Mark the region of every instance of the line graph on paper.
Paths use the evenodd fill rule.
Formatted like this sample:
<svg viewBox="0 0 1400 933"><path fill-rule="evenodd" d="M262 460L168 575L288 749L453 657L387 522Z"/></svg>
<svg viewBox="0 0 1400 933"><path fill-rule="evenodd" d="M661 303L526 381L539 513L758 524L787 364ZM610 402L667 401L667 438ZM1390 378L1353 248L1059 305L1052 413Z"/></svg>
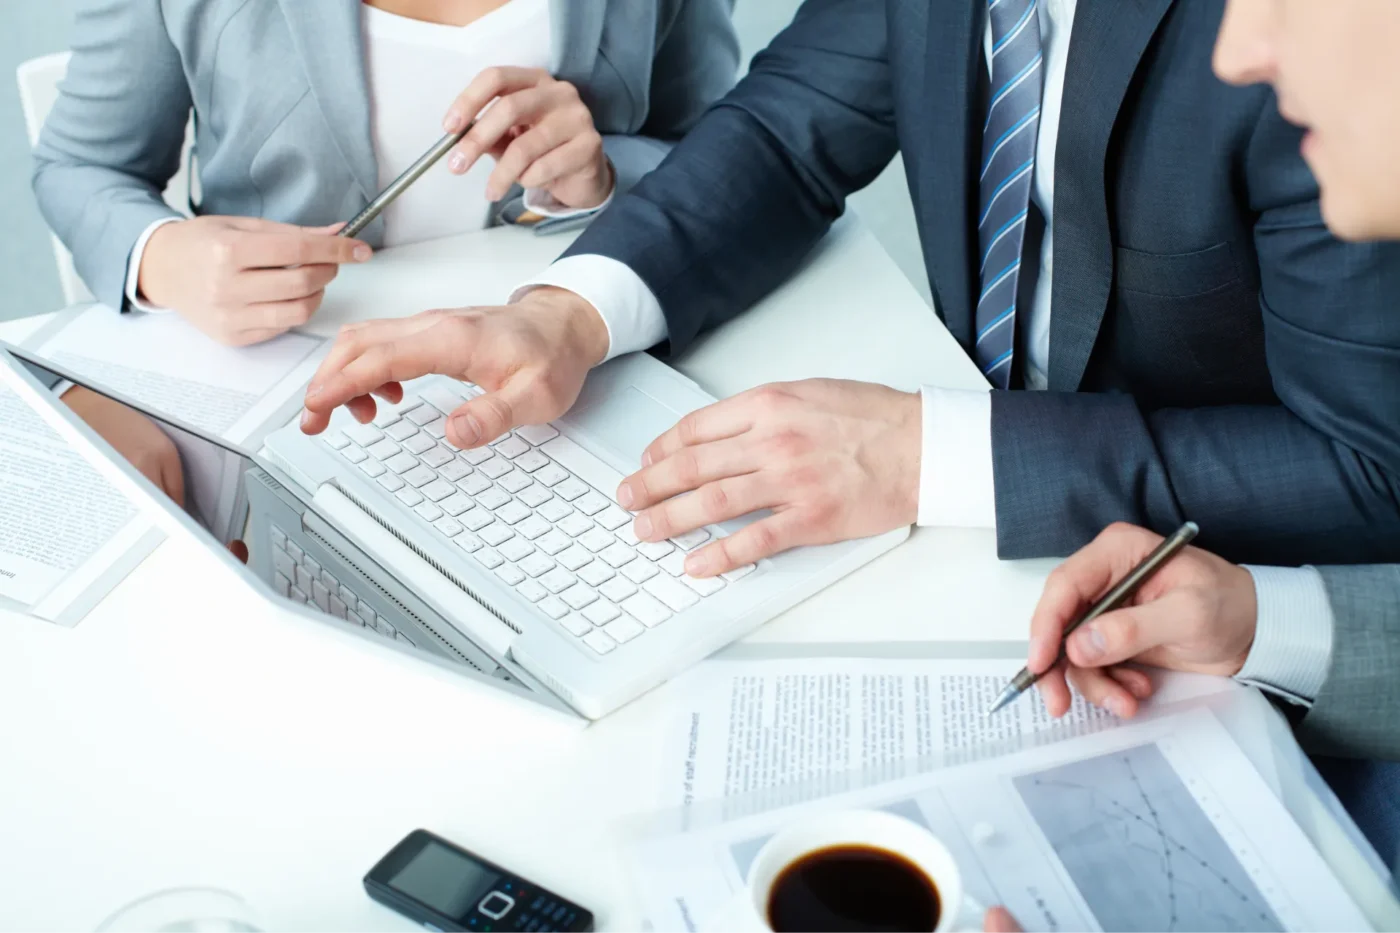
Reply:
<svg viewBox="0 0 1400 933"><path fill-rule="evenodd" d="M1117 931L1282 931L1283 925L1215 825L1156 744L1148 744L1014 778L1015 789L1103 929Z"/></svg>

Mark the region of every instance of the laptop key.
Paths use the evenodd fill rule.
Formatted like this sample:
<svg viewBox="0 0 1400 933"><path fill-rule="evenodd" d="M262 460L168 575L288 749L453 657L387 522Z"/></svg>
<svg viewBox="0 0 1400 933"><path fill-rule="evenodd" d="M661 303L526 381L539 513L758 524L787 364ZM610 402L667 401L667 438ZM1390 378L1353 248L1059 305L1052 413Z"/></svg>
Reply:
<svg viewBox="0 0 1400 933"><path fill-rule="evenodd" d="M438 479L436 473L420 464L401 475L407 484L415 488L420 488Z"/></svg>
<svg viewBox="0 0 1400 933"><path fill-rule="evenodd" d="M533 473L551 463L546 456L534 450L529 450L514 459L516 468L527 473Z"/></svg>
<svg viewBox="0 0 1400 933"><path fill-rule="evenodd" d="M583 610L583 616L596 626L603 626L617 618L621 615L621 611L616 605L605 599L599 598ZM567 593L565 597L567 603Z"/></svg>
<svg viewBox="0 0 1400 933"><path fill-rule="evenodd" d="M430 522L434 522L443 516L443 512L433 504L425 501L414 508L415 513Z"/></svg>
<svg viewBox="0 0 1400 933"><path fill-rule="evenodd" d="M473 508L474 504L470 498L454 489L452 494L441 500L436 504L448 514L455 517Z"/></svg>
<svg viewBox="0 0 1400 933"><path fill-rule="evenodd" d="M513 564L509 563L505 563L496 569L497 576L510 586L514 586L526 580L526 574Z"/></svg>
<svg viewBox="0 0 1400 933"><path fill-rule="evenodd" d="M363 449L355 445L351 444L342 449L340 452L343 457L352 463L357 464L367 459L368 455Z"/></svg>
<svg viewBox="0 0 1400 933"><path fill-rule="evenodd" d="M517 563L535 552L534 546L521 537L516 536L499 545L498 549L507 560Z"/></svg>
<svg viewBox="0 0 1400 933"><path fill-rule="evenodd" d="M559 566L539 578L540 583L553 594L558 595L573 586L577 582L575 576Z"/></svg>
<svg viewBox="0 0 1400 933"><path fill-rule="evenodd" d="M513 494L521 491L532 484L529 475L516 470L499 478L496 482L500 487Z"/></svg>
<svg viewBox="0 0 1400 933"><path fill-rule="evenodd" d="M582 637L583 642L600 655L605 655L616 648L616 642L602 630L595 629Z"/></svg>
<svg viewBox="0 0 1400 933"><path fill-rule="evenodd" d="M504 563L504 560L499 553L494 548L488 547L484 547L474 552L472 556L480 562L488 569L494 569Z"/></svg>
<svg viewBox="0 0 1400 933"><path fill-rule="evenodd" d="M631 522L633 517L628 513L615 505L609 505L607 509L593 516L594 520L608 530L613 531Z"/></svg>
<svg viewBox="0 0 1400 933"><path fill-rule="evenodd" d="M499 508L511 500L511 496L499 488L493 487L482 491L475 497L479 505L492 510Z"/></svg>
<svg viewBox="0 0 1400 933"><path fill-rule="evenodd" d="M621 602L621 608L630 615L647 627L655 627L671 617L672 613L668 607L646 593L639 593Z"/></svg>
<svg viewBox="0 0 1400 933"><path fill-rule="evenodd" d="M576 585L560 594L561 599L573 609L581 609L589 605L598 599L597 593L590 587L582 583L577 583Z"/></svg>
<svg viewBox="0 0 1400 933"><path fill-rule="evenodd" d="M515 429L515 433L530 443L537 446L559 436L559 431L549 424L535 425L522 426Z"/></svg>
<svg viewBox="0 0 1400 933"><path fill-rule="evenodd" d="M618 604L639 592L636 585L622 576L616 576L598 588L600 595Z"/></svg>
<svg viewBox="0 0 1400 933"><path fill-rule="evenodd" d="M548 591L536 581L532 579L526 579L516 586L516 590L520 593L522 597L533 603L538 603L548 595Z"/></svg>
<svg viewBox="0 0 1400 933"><path fill-rule="evenodd" d="M570 571L576 570L584 566L592 561L592 554L586 549L576 544L557 555L558 562Z"/></svg>
<svg viewBox="0 0 1400 933"><path fill-rule="evenodd" d="M499 521L510 525L514 525L532 515L529 509L517 501L511 500L495 511Z"/></svg>
<svg viewBox="0 0 1400 933"><path fill-rule="evenodd" d="M364 424L354 423L343 429L345 434L355 443L363 447L371 446L383 438L383 433L372 424Z"/></svg>
<svg viewBox="0 0 1400 933"><path fill-rule="evenodd" d="M658 566L674 577L680 577L684 572L684 563L687 555L684 551L676 550L668 554L657 562Z"/></svg>
<svg viewBox="0 0 1400 933"><path fill-rule="evenodd" d="M462 533L463 527L451 517L444 516L433 523L433 527L437 529L442 534L450 538Z"/></svg>
<svg viewBox="0 0 1400 933"><path fill-rule="evenodd" d="M389 492L396 492L404 487L403 479L391 472L383 475L378 478L377 482Z"/></svg>
<svg viewBox="0 0 1400 933"><path fill-rule="evenodd" d="M556 464L551 463L533 474L536 481L548 487L552 487L571 478L568 472Z"/></svg>
<svg viewBox="0 0 1400 933"><path fill-rule="evenodd" d="M579 513L572 513L556 524L559 530L572 537L579 537L596 526L589 518Z"/></svg>
<svg viewBox="0 0 1400 933"><path fill-rule="evenodd" d="M399 445L390 439L384 438L369 447L367 451L371 456L380 461L387 460L400 452L401 449Z"/></svg>
<svg viewBox="0 0 1400 933"><path fill-rule="evenodd" d="M339 431L334 431L325 435L324 442L333 449L340 450L344 448L350 444L350 439L343 433Z"/></svg>
<svg viewBox="0 0 1400 933"><path fill-rule="evenodd" d="M491 483L487 478L478 474L472 474L456 482L459 488L469 495L475 496L491 488Z"/></svg>
<svg viewBox="0 0 1400 933"><path fill-rule="evenodd" d="M477 466L494 457L494 452L488 447L481 447L471 449L458 451L458 456L472 466Z"/></svg>
<svg viewBox="0 0 1400 933"><path fill-rule="evenodd" d="M418 429L416 425L410 421L406 420L402 420L386 428L384 433L393 440L401 442L418 433Z"/></svg>
<svg viewBox="0 0 1400 933"><path fill-rule="evenodd" d="M516 533L529 540L534 541L552 530L552 526L537 515L531 515L515 526Z"/></svg>
<svg viewBox="0 0 1400 933"><path fill-rule="evenodd" d="M555 494L566 501L573 502L591 492L590 488L584 483L576 478L571 477L552 488Z"/></svg>
<svg viewBox="0 0 1400 933"><path fill-rule="evenodd" d="M572 547L574 541L556 528L535 541L536 545L547 554L554 556Z"/></svg>
<svg viewBox="0 0 1400 933"><path fill-rule="evenodd" d="M536 507L540 515L549 522L556 523L574 512L571 506L562 500L552 497L548 500Z"/></svg>
<svg viewBox="0 0 1400 933"><path fill-rule="evenodd" d="M436 439L441 440L445 438L447 421L446 418L440 417L422 426L423 430Z"/></svg>
<svg viewBox="0 0 1400 933"><path fill-rule="evenodd" d="M419 433L403 441L402 445L406 451L416 455L420 454L436 446L434 440L425 434Z"/></svg>
<svg viewBox="0 0 1400 933"><path fill-rule="evenodd" d="M385 466L377 460L371 459L366 459L359 464L359 468L365 473L372 478L376 478L387 473Z"/></svg>
<svg viewBox="0 0 1400 933"><path fill-rule="evenodd" d="M595 526L578 538L579 543L591 552L597 554L607 549L616 542L616 538L601 528Z"/></svg>
<svg viewBox="0 0 1400 933"><path fill-rule="evenodd" d="M602 584L616 576L616 572L601 561L596 560L576 571L580 579L592 586L598 586Z"/></svg>
<svg viewBox="0 0 1400 933"><path fill-rule="evenodd" d="M480 530L477 535L488 545L494 547L513 537L514 533L507 525L497 522Z"/></svg>
<svg viewBox="0 0 1400 933"><path fill-rule="evenodd" d="M539 601L538 608L551 618L557 620L567 615L569 611L567 605L555 596L551 595Z"/></svg>
<svg viewBox="0 0 1400 933"><path fill-rule="evenodd" d="M746 564L731 571L721 574L722 578L730 582L734 582L746 576L751 573L756 569L756 565L752 564Z"/></svg>
<svg viewBox="0 0 1400 933"><path fill-rule="evenodd" d="M699 595L667 575L658 575L642 584L643 589L673 611L680 612L698 603L700 599Z"/></svg>
<svg viewBox="0 0 1400 933"><path fill-rule="evenodd" d="M422 452L420 456L421 461L428 467L436 469L450 463L460 463L451 452L439 445Z"/></svg>
<svg viewBox="0 0 1400 933"><path fill-rule="evenodd" d="M620 568L636 559L637 555L633 549L615 540L612 544L600 552L598 556L610 566L614 568Z"/></svg>
<svg viewBox="0 0 1400 933"><path fill-rule="evenodd" d="M670 539L673 544L685 551L692 550L710 539L711 535L706 528L698 528L686 533L675 536Z"/></svg>
<svg viewBox="0 0 1400 933"><path fill-rule="evenodd" d="M475 535L467 533L462 533L454 538L454 543L468 553L473 553L483 547L482 543Z"/></svg>
<svg viewBox="0 0 1400 933"><path fill-rule="evenodd" d="M641 555L653 561L657 561L669 554L674 550L674 546L668 541L662 541L658 542L642 542L636 547Z"/></svg>
<svg viewBox="0 0 1400 933"><path fill-rule="evenodd" d="M679 580L704 598L713 595L725 587L725 583L720 577L697 578L686 575L682 575Z"/></svg>
<svg viewBox="0 0 1400 933"><path fill-rule="evenodd" d="M636 620L624 615L616 619L604 627L603 631L619 643L625 643L646 631Z"/></svg>
<svg viewBox="0 0 1400 933"><path fill-rule="evenodd" d="M443 500L457 493L456 487L439 478L434 477L430 482L418 489L425 497L434 502Z"/></svg>
<svg viewBox="0 0 1400 933"><path fill-rule="evenodd" d="M591 490L573 503L574 507L586 515L593 516L605 510L612 504L610 500L595 491Z"/></svg>
<svg viewBox="0 0 1400 933"><path fill-rule="evenodd" d="M423 501L423 497L412 487L406 486L395 493L395 498L407 505L411 507L417 505Z"/></svg>
<svg viewBox="0 0 1400 933"><path fill-rule="evenodd" d="M659 571L655 564L648 561L639 559L630 562L621 568L623 575L633 582L640 584L657 575Z"/></svg>
<svg viewBox="0 0 1400 933"><path fill-rule="evenodd" d="M456 482L462 479L472 472L472 468L459 459L452 457L449 461L438 467L438 474L450 482ZM439 450L444 449L439 446Z"/></svg>
<svg viewBox="0 0 1400 933"><path fill-rule="evenodd" d="M531 447L527 442L516 436L512 435L494 445L498 455L512 460L530 451Z"/></svg>
<svg viewBox="0 0 1400 933"><path fill-rule="evenodd" d="M506 460L498 457L494 457L481 463L477 468L478 470L489 478L494 480L510 472L512 468L510 463Z"/></svg>
<svg viewBox="0 0 1400 933"><path fill-rule="evenodd" d="M420 465L419 464L417 458L406 452L400 452L387 460L385 464L390 470L397 474L402 474Z"/></svg>
<svg viewBox="0 0 1400 933"><path fill-rule="evenodd" d="M580 615L576 614L568 614L558 620L563 627L571 634L577 637L586 636L595 631L594 626Z"/></svg>
<svg viewBox="0 0 1400 933"><path fill-rule="evenodd" d="M544 487L533 483L516 493L517 497L529 507L536 508L553 499L552 493Z"/></svg>
<svg viewBox="0 0 1400 933"><path fill-rule="evenodd" d="M420 427L442 417L441 413L431 405L421 405L406 413L405 418Z"/></svg>
<svg viewBox="0 0 1400 933"><path fill-rule="evenodd" d="M475 532L490 525L495 521L495 517L489 510L479 507L475 507L457 517L460 522L471 531Z"/></svg>
<svg viewBox="0 0 1400 933"><path fill-rule="evenodd" d="M554 569L558 564L544 554L537 551L520 561L521 568L531 577L539 577Z"/></svg>

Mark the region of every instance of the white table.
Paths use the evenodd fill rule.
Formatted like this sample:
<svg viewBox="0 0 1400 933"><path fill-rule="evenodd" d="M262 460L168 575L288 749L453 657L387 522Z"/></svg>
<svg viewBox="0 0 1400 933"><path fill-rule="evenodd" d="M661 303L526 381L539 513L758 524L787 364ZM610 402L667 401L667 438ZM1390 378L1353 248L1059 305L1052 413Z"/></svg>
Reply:
<svg viewBox="0 0 1400 933"><path fill-rule="evenodd" d="M655 798L661 689L583 732L529 718L441 668L383 649L351 632L268 607L211 555L176 537L163 544L72 631L21 616L0 618L0 929L91 929L111 910L145 893L173 885L208 884L236 890L252 904L266 929L410 929L410 924L367 899L359 883L364 871L408 830L421 825L465 844L594 909L607 928L636 927L613 851L615 817L648 808ZM744 318L702 341L679 366L720 396L772 379L821 374L874 379L907 389L923 382L976 388L979 375L867 231L850 221L837 231L798 279ZM753 641L1019 641L1048 563L1000 564L989 532L919 531L907 544L767 626ZM561 241L499 231L382 255L341 277L327 304L326 319L409 313L431 305L494 301L563 248ZM17 339L29 322L0 329L0 338Z"/></svg>

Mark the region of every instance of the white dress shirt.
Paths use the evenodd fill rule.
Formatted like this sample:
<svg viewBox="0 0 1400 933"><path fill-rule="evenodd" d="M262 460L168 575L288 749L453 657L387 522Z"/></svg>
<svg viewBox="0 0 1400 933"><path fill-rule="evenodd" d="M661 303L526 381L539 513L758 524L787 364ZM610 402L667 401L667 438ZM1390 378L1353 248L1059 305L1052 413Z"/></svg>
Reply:
<svg viewBox="0 0 1400 933"><path fill-rule="evenodd" d="M991 431L991 402L989 393L926 386L922 390L922 450L918 518L919 525L996 528L996 516ZM1256 589L1258 616L1255 643L1238 678L1298 703L1310 704L1324 681L1330 660L1333 617L1321 577L1315 570L1249 567ZM1045 390L1048 380L1053 261L1054 167L1065 75L1077 0L1040 0L1038 11L1043 57L1043 90L1032 198L1046 221L1032 306L1023 311L1026 390ZM667 325L660 304L642 279L626 265L609 258L587 254L564 258L516 292L517 297L532 287L550 285L576 292L598 310L610 335L610 357L649 348L667 339ZM992 35L989 21L984 36L985 57L990 70Z"/></svg>
<svg viewBox="0 0 1400 933"><path fill-rule="evenodd" d="M406 18L362 3L361 9L365 51L365 69L371 114L371 134L382 190L441 137L441 122L451 103L475 76L487 67L503 65L551 70L553 63L551 0L513 0L464 26L443 25ZM461 176L451 175L444 158L385 210L383 247L398 246L483 229L489 220L491 206L484 191L495 162L486 157ZM151 235L170 218L158 221L145 230L131 253L125 292L134 310L153 312L162 310L144 301L137 292L139 267ZM597 212L608 205L578 211L561 205L541 189L525 193L525 207L540 216L560 217Z"/></svg>

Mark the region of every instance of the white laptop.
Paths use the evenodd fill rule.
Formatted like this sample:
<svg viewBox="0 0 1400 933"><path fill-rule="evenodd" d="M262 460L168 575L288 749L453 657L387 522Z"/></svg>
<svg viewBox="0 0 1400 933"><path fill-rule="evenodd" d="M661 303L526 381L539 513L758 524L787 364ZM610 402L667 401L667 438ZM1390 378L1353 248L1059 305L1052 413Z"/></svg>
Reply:
<svg viewBox="0 0 1400 933"><path fill-rule="evenodd" d="M342 408L322 436L305 436L294 422L268 435L262 450L252 455L211 437L204 440L257 465L248 475L253 507L248 533L251 567L279 596L312 606L339 621L463 664L595 719L625 704L901 542L909 529L835 545L795 550L712 580L689 579L681 569L686 552L743 527L744 520L713 526L661 544L640 542L631 532L631 517L612 498L620 480L639 466L642 449L686 413L715 401L692 382L645 353L613 360L593 372L573 410L557 423L521 428L478 450L460 451L446 444L444 417L479 389L437 375L407 383L402 405L381 407L374 424L360 425ZM13 351L64 377L131 404L129 400L23 351ZM148 410L179 433L200 433Z"/></svg>

